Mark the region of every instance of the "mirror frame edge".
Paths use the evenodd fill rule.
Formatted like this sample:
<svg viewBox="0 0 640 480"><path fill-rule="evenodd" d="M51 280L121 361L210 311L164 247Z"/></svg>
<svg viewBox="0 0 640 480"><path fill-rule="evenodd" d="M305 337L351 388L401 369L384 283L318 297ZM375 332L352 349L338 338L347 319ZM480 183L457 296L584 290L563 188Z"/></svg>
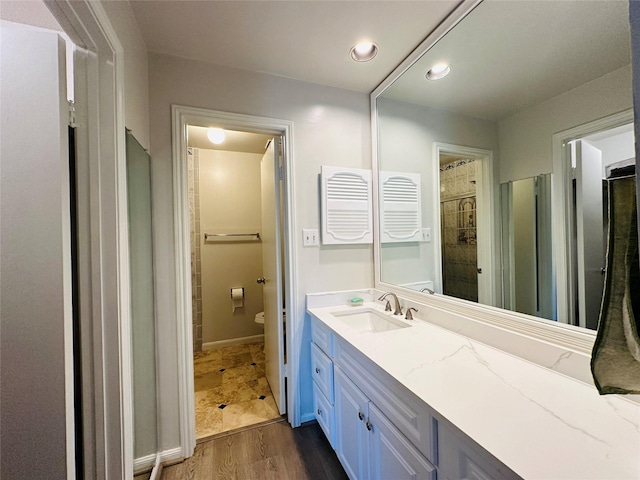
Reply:
<svg viewBox="0 0 640 480"><path fill-rule="evenodd" d="M428 295L406 288L383 282L381 278L380 232L379 179L379 161L377 107L377 98L431 48L480 4L483 0L463 0L436 29L431 32L370 94L372 157L373 204L374 230L374 285L376 289L392 292L427 306L468 317L490 326L506 329L510 332L553 344L559 347L590 355L596 338L596 331L507 310L497 307L480 304L440 294Z"/></svg>

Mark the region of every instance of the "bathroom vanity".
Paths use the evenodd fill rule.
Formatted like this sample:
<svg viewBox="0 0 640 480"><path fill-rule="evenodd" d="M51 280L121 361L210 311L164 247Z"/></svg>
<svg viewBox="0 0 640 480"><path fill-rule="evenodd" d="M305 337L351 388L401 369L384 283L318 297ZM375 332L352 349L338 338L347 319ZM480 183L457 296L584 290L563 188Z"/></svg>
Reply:
<svg viewBox="0 0 640 480"><path fill-rule="evenodd" d="M412 322L384 310L383 303L373 301L381 292L371 290L362 306L352 308L345 299L349 294L307 295L307 303L312 335L312 374L314 382L314 410L318 421L351 479L467 479L635 479L640 478L640 404L615 396L601 397L592 386L423 320L430 307L401 299L404 306L414 306L419 310Z"/></svg>

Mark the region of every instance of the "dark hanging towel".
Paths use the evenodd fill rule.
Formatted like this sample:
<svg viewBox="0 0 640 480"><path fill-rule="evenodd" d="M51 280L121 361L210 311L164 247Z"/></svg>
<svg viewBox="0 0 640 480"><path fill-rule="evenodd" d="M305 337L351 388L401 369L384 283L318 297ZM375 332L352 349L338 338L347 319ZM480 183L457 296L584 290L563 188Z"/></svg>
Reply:
<svg viewBox="0 0 640 480"><path fill-rule="evenodd" d="M606 278L597 334L592 354L591 368L595 384L601 394L623 394L640 393L640 281L637 220L636 180L634 176L609 180L609 223Z"/></svg>

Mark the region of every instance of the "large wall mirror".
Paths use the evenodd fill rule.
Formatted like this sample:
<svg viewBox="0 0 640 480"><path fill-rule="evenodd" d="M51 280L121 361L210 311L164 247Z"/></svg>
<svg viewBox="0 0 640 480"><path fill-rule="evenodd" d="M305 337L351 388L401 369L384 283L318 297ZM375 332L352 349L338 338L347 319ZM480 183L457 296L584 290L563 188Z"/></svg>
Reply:
<svg viewBox="0 0 640 480"><path fill-rule="evenodd" d="M603 286L606 245L607 210L606 179L635 170L629 13L627 1L506 1L466 2L372 93L372 112L375 131L374 162L378 183L378 228L376 262L376 285L427 298L461 300L501 308L553 322L596 329Z"/></svg>

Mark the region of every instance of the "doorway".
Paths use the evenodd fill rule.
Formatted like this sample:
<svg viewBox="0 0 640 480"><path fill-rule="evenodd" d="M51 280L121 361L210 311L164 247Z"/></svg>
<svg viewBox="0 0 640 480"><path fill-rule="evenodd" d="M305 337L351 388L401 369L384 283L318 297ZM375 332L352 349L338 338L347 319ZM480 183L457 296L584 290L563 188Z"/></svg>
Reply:
<svg viewBox="0 0 640 480"><path fill-rule="evenodd" d="M492 169L492 155L491 151L453 145L436 144L436 157L438 161L437 190L439 211L437 213L440 220L440 248L439 246L441 290L443 294L466 300L490 305L494 304L495 290L493 282L493 246Z"/></svg>
<svg viewBox="0 0 640 480"><path fill-rule="evenodd" d="M282 227L276 207L282 205L280 183L275 173L281 169L280 136L233 130L211 129L190 125L187 129L188 143L187 154L191 266L196 438L200 440L216 434L279 418L281 414L275 400L281 396L277 372L267 371L267 358L270 369L278 357L279 338L285 327L278 329L274 318L280 314L273 306L283 307L283 282L282 267L277 272L282 250ZM280 312L281 324L286 318L284 312Z"/></svg>
<svg viewBox="0 0 640 480"><path fill-rule="evenodd" d="M597 329L604 288L609 217L608 180L622 176L635 175L635 160L633 123L630 123L613 128L585 135L569 142L572 177L572 200L570 212L572 237L571 250L574 268L571 273L574 313L573 324L593 330Z"/></svg>
<svg viewBox="0 0 640 480"><path fill-rule="evenodd" d="M181 436L184 457L192 454L196 440L253 423L293 414L290 407L294 400L286 388L285 349L290 353L295 328L285 316L285 311L294 311L295 286L293 275L292 227L289 141L292 128L291 122L173 105L174 133L174 200L176 205L177 277L179 288L178 342L180 349L180 371ZM242 136L256 144L255 151L243 152L237 141ZM210 128L222 130L227 138L218 148L207 137L221 133ZM198 429L195 423L204 417L214 429ZM196 145L198 128L205 143ZM244 401L251 408L238 415ZM200 217L189 220L197 207ZM295 363L295 351L288 360ZM241 382L235 387L230 386L235 380ZM196 169L199 177L196 190Z"/></svg>
<svg viewBox="0 0 640 480"><path fill-rule="evenodd" d="M553 180L554 198L554 219L553 232L557 274L558 321L594 330L597 326L604 285L605 259L607 244L608 211L607 200L607 179L623 174L627 170L633 170L635 159L632 109L554 135L554 176Z"/></svg>

